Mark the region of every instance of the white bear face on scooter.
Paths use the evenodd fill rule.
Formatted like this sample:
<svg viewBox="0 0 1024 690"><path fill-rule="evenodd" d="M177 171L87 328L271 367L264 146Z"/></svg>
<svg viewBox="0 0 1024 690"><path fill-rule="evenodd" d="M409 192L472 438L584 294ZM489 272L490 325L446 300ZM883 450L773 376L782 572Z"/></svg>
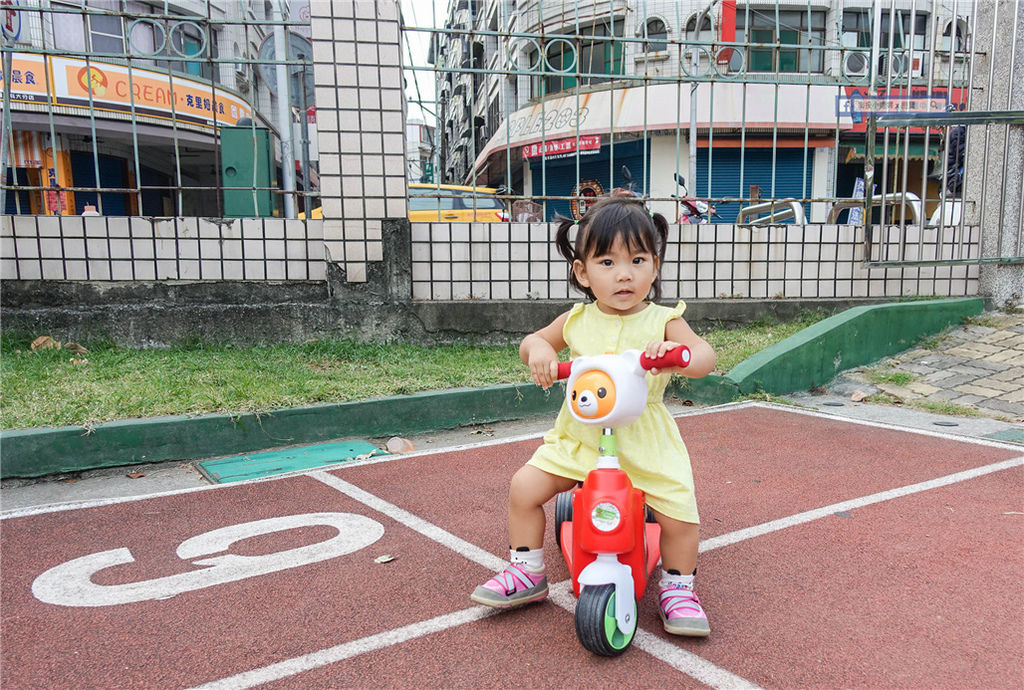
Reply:
<svg viewBox="0 0 1024 690"><path fill-rule="evenodd" d="M609 354L590 357L580 357L573 360L571 372L567 382L566 395L570 412L574 418L582 423L611 428L627 426L640 417L647 403L646 371L640 366L640 351L629 350L619 355Z"/></svg>

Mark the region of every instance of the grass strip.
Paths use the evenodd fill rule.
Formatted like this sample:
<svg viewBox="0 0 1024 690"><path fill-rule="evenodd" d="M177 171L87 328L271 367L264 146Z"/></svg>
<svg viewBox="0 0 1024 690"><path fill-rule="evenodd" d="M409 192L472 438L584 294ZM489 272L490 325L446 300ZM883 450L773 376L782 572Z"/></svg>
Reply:
<svg viewBox="0 0 1024 690"><path fill-rule="evenodd" d="M86 427L113 420L168 415L217 413L244 414L323 403L349 402L379 397L464 387L477 387L530 381L527 371L518 358L518 343L504 346L480 346L469 344L443 344L427 347L405 344L362 343L346 340L245 347L194 342L167 349L128 350L103 341L82 343L89 351L80 355L64 349L30 350L34 335L10 333L0 336L0 429L14 429L70 425ZM714 331L705 336L718 353L718 371L724 373L751 355L828 316L820 310L782 324L766 319L739 329Z"/></svg>

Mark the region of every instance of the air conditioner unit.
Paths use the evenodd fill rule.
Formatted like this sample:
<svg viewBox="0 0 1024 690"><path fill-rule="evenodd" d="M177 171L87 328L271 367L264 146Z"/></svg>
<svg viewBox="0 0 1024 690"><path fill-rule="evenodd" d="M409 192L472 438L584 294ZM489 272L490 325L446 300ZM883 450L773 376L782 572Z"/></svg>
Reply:
<svg viewBox="0 0 1024 690"><path fill-rule="evenodd" d="M906 77L908 74L914 77L919 77L923 75L924 54L920 51L915 51L912 58L910 51L902 50L880 54L879 59L878 78L881 83L888 78Z"/></svg>
<svg viewBox="0 0 1024 690"><path fill-rule="evenodd" d="M842 65L842 75L845 77L862 77L868 74L870 63L870 52L854 51L844 53Z"/></svg>
<svg viewBox="0 0 1024 690"><path fill-rule="evenodd" d="M906 53L894 51L891 53L886 53L879 56L878 71L878 77L879 81L885 81L889 78L906 77L909 66L909 59Z"/></svg>

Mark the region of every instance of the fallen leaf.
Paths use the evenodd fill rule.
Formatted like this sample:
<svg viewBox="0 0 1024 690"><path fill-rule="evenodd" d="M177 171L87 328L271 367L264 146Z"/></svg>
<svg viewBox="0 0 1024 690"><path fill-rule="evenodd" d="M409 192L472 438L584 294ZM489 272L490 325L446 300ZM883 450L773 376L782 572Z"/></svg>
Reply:
<svg viewBox="0 0 1024 690"><path fill-rule="evenodd" d="M74 365L76 365L87 364L89 360L85 358L80 359L72 357L71 359L70 357L70 362Z"/></svg>
<svg viewBox="0 0 1024 690"><path fill-rule="evenodd" d="M55 340L50 336L39 336L31 343L30 348L33 351L44 349L61 349L61 343Z"/></svg>
<svg viewBox="0 0 1024 690"><path fill-rule="evenodd" d="M69 350L78 354L84 354L89 352L87 348L76 343L68 343L63 346L65 350Z"/></svg>
<svg viewBox="0 0 1024 690"><path fill-rule="evenodd" d="M127 478L135 479L140 478L146 476L144 472L132 472L127 474L126 475Z"/></svg>
<svg viewBox="0 0 1024 690"><path fill-rule="evenodd" d="M398 437L392 437L387 441L386 450L391 453L401 454L414 450L414 447L412 443L406 439Z"/></svg>
<svg viewBox="0 0 1024 690"><path fill-rule="evenodd" d="M859 390L855 390L850 398L852 402L859 402L865 399L868 395L864 392Z"/></svg>
<svg viewBox="0 0 1024 690"><path fill-rule="evenodd" d="M374 559L375 562L379 564L387 563L395 560L394 556L386 554L387 555L382 555Z"/></svg>

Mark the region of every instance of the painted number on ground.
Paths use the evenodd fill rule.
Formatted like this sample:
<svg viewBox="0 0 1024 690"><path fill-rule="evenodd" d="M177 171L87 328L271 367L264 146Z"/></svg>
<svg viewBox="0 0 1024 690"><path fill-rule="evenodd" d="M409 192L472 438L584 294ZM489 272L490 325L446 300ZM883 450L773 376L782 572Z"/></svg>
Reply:
<svg viewBox="0 0 1024 690"><path fill-rule="evenodd" d="M357 551L377 541L384 533L383 525L367 517L349 513L310 513L247 522L210 531L190 538L181 543L176 550L178 558L204 568L178 574L123 584L99 585L92 581L93 575L107 568L135 562L129 548L119 548L95 553L65 562L43 573L33 582L32 592L42 602L65 606L84 607L108 606L169 597L185 592L253 577L326 560ZM334 527L338 535L317 543L259 556L247 556L225 553L233 544L247 538L291 529L322 525Z"/></svg>

